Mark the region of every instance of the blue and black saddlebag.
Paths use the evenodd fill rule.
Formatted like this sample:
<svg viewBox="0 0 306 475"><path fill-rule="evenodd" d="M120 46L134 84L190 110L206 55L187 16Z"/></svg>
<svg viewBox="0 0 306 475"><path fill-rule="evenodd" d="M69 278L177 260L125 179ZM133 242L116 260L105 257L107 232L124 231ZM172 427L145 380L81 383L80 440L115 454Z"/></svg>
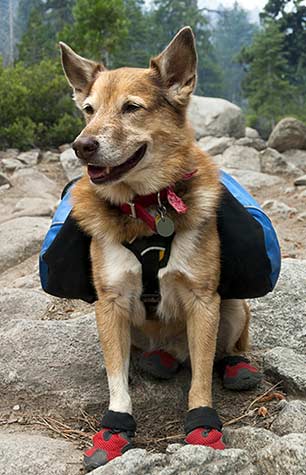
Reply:
<svg viewBox="0 0 306 475"><path fill-rule="evenodd" d="M225 299L236 298L238 299L260 297L273 290L279 276L281 259L279 245L275 231L270 220L265 214L253 197L235 180L225 172L221 172L220 179L223 185L223 193L218 212L218 227L221 243L221 276L219 290L221 297ZM91 265L89 247L91 238L81 230L71 214L72 206L70 202L71 190L75 183L73 182L66 186L63 192L61 201L53 218L52 223L43 243L40 255L40 275L42 287L46 292L59 297L81 299L91 303L97 299L96 293L92 281Z"/></svg>

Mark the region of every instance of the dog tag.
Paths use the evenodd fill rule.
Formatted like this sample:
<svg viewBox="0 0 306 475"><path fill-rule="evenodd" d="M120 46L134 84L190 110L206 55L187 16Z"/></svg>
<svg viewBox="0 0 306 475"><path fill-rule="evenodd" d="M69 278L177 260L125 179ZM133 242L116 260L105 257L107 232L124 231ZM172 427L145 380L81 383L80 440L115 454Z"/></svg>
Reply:
<svg viewBox="0 0 306 475"><path fill-rule="evenodd" d="M157 233L161 236L166 237L167 237L171 236L174 232L175 227L173 222L172 219L167 216L157 216L155 220Z"/></svg>

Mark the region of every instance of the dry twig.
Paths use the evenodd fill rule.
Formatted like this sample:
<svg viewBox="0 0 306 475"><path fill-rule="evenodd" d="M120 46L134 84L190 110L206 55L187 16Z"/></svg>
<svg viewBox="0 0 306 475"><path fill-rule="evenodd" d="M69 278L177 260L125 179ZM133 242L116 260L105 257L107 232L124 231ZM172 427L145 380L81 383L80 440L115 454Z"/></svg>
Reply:
<svg viewBox="0 0 306 475"><path fill-rule="evenodd" d="M281 384L281 381L277 383L270 388L261 395L256 397L250 404L247 409L246 412L250 410L257 402L261 402L263 398L269 394L277 387Z"/></svg>

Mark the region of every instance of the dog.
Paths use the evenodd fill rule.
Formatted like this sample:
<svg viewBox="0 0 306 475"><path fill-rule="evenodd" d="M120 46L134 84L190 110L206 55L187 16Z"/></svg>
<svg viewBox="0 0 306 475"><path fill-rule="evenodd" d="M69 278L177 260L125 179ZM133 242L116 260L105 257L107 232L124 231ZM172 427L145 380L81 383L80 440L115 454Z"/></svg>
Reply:
<svg viewBox="0 0 306 475"><path fill-rule="evenodd" d="M93 447L85 453L84 463L87 471L103 465L132 447L131 439L136 429L128 387L129 360L132 343L145 352L142 366L156 376L167 378L174 374L180 362L190 358L192 376L188 399L188 409L185 423L186 443L203 445L223 450L222 425L216 411L212 407L212 376L214 361L219 361L224 384L231 389L246 389L258 383L260 375L240 353L247 350L248 340L249 310L243 300L221 300L218 291L220 276L220 244L216 214L221 195L219 171L209 156L198 147L194 133L187 119L187 106L196 84L197 70L197 57L194 34L188 26L179 31L162 53L151 59L148 69L125 67L110 71L100 64L80 56L64 43L60 43L63 67L66 77L74 92L74 100L85 116L86 125L72 145L77 155L88 171L73 188L73 215L83 230L92 237L91 250L93 281L98 297L96 305L96 320L107 373L110 396L109 408L102 420L102 430L94 436ZM145 285L149 288L143 297ZM245 375L239 381L239 372ZM155 256L148 257L153 249Z"/></svg>

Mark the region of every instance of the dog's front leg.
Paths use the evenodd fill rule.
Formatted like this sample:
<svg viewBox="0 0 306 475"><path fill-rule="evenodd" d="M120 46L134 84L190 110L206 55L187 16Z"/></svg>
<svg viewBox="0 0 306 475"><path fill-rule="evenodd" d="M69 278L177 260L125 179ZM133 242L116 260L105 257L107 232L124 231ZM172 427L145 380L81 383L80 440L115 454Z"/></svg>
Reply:
<svg viewBox="0 0 306 475"><path fill-rule="evenodd" d="M87 470L91 470L106 463L132 447L130 437L134 435L136 425L132 413L132 407L128 389L128 377L131 339L130 334L130 325L127 305L123 298L113 292L99 292L99 299L96 305L96 315L98 330L100 338L108 380L110 395L109 409L102 419L102 430L95 435L93 441L94 447L85 453L84 463Z"/></svg>
<svg viewBox="0 0 306 475"><path fill-rule="evenodd" d="M191 364L192 374L191 387L189 392L188 411L185 424L185 428L187 436L185 440L187 443L204 445L219 449L223 449L224 445L222 441L222 425L215 410L212 407L212 376L214 359L216 348L216 343L220 314L220 297L216 292L212 293L206 293L199 290L190 290L187 302L187 333Z"/></svg>
<svg viewBox="0 0 306 475"><path fill-rule="evenodd" d="M130 325L128 312L120 301L121 297L111 292L106 292L99 296L99 300L96 305L96 317L98 330L104 358L108 381L110 395L109 410L115 412L132 414L132 405L128 390L128 377L131 339L130 332Z"/></svg>

